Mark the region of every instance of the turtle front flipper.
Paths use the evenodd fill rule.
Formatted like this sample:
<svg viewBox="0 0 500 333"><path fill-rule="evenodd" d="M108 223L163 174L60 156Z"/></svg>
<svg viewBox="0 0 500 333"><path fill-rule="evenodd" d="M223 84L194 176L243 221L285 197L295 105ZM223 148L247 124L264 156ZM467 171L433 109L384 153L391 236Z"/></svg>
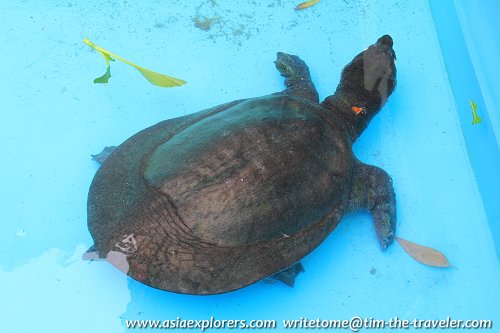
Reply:
<svg viewBox="0 0 500 333"><path fill-rule="evenodd" d="M276 67L283 77L285 77L285 84L287 88L282 93L293 95L309 100L314 103L319 103L319 97L315 87L311 80L309 69L305 62L297 56L281 52L277 52L277 59L275 62Z"/></svg>
<svg viewBox="0 0 500 333"><path fill-rule="evenodd" d="M394 240L396 225L396 200L391 177L383 170L377 167L368 165L358 162L353 171L353 180L350 197L349 208L350 212L362 209L368 209L372 214L374 221L374 228L382 250L385 250Z"/></svg>

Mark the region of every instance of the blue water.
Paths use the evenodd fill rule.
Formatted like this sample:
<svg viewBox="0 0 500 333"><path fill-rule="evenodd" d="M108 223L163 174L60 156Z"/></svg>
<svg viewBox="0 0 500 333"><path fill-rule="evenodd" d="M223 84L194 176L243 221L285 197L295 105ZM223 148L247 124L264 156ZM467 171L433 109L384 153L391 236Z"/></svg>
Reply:
<svg viewBox="0 0 500 333"><path fill-rule="evenodd" d="M354 316L388 320L397 316L403 319L489 319L499 326L500 270L496 249L498 217L491 207L499 187L488 186L487 165L498 163L497 127L498 115L493 108L495 97L476 45L482 45L467 28L467 7L441 14L426 1L323 1L302 12L293 11L296 1L151 1L146 4L131 2L24 1L0 2L1 105L0 118L0 155L2 159L0 202L0 218L3 228L0 239L0 332L126 332L125 320L134 319L260 319L277 319L277 328L269 331L282 331L282 319L349 319ZM451 269L428 268L415 262L396 243L385 252L379 251L369 215L360 212L347 217L319 248L303 260L306 272L299 276L295 288L261 282L229 294L205 297L178 295L153 289L131 280L105 262L83 262L80 255L93 243L86 225L86 198L89 185L98 165L89 158L104 146L118 144L136 132L162 120L186 114L235 99L269 94L283 89L283 82L273 65L276 50L300 55L308 64L321 99L334 92L343 65L385 33L392 35L398 60L398 87L386 106L353 147L358 157L364 162L380 166L393 177L398 203L398 236L442 250L455 267ZM184 79L189 84L168 90L150 85L133 68L118 62L112 63L112 77L108 85L95 85L91 81L106 70L102 58L81 41L85 37L121 56L154 70ZM458 37L464 40L476 82L470 81L471 96L460 95L459 73L451 68L445 40L452 46ZM484 124L467 127L468 99L476 100ZM447 39L440 28L449 21L459 22ZM484 151L476 149L478 132L483 134Z"/></svg>

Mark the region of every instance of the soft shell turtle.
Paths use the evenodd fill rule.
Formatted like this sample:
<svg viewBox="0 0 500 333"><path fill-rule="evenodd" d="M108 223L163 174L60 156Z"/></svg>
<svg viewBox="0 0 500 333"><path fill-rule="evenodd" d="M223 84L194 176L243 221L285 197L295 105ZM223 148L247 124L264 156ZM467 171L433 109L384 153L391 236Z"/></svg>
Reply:
<svg viewBox="0 0 500 333"><path fill-rule="evenodd" d="M395 55L392 38L385 34L344 68L336 92L320 103L307 66L299 57L279 52L275 64L285 79L286 90L267 96L235 101L190 115L163 121L136 134L117 147L103 163L93 179L88 198L88 226L95 243L85 258L104 258L136 280L153 287L174 292L192 294L218 294L238 289L284 270L290 284L301 269L296 263L320 244L337 225L344 215L357 209L369 209L373 215L376 234L383 250L393 242L396 222L395 198L391 178L381 169L361 163L353 154L351 146L384 104L396 85Z"/></svg>

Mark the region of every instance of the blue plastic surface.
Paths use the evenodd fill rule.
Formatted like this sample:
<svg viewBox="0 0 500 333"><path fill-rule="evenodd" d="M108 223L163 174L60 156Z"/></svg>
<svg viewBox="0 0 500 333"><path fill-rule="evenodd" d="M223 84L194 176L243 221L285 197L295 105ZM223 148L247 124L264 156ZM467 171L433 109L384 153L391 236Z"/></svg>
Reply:
<svg viewBox="0 0 500 333"><path fill-rule="evenodd" d="M276 332L284 331L282 320L299 318L341 320L357 317L389 320L397 316L401 319L488 319L499 324L500 269L479 179L482 169L474 164L468 152L470 131L481 131L484 127L467 129L461 118L470 97L477 101L480 113L485 107L475 83L471 83L473 95L459 99L453 93L454 78L447 71L433 16L427 1L323 1L303 11L294 11L295 1L148 1L29 1L0 2L0 50L1 68L0 155L2 159L0 202L0 312L2 332L126 332L125 320L140 319L166 320L187 319L276 319ZM260 282L236 292L206 297L179 295L153 289L132 280L105 262L83 262L80 255L93 244L86 225L86 198L89 185L98 166L90 157L108 145L116 145L140 130L162 120L186 114L236 99L269 94L283 89L283 82L273 64L277 50L300 55L309 65L321 99L334 92L342 68L353 57L385 33L392 35L398 59L398 86L392 98L353 147L360 160L382 167L393 177L398 203L398 236L438 249L447 255L454 269L429 268L416 262L396 243L385 252L379 250L369 215L360 212L347 217L321 246L303 260L305 273L300 275L293 290L282 284ZM112 63L110 84L98 86L91 81L106 70L101 56L81 42L84 37L139 65L189 81L184 87L165 89L152 86L128 65ZM456 20L456 13L448 13L449 20ZM458 38L454 30L449 38Z"/></svg>

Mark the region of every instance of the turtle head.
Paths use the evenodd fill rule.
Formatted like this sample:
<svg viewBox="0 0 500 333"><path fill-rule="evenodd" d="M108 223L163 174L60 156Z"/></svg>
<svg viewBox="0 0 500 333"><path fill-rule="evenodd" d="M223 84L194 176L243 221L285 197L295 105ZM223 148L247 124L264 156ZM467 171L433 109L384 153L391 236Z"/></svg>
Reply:
<svg viewBox="0 0 500 333"><path fill-rule="evenodd" d="M380 110L394 90L396 85L396 57L393 47L393 39L388 35L384 35L378 39L375 43L359 54L343 69L340 82L334 95L327 98L322 104L326 107L333 110L343 118L344 118L351 128L351 134L354 140L359 136L366 127L370 121Z"/></svg>

